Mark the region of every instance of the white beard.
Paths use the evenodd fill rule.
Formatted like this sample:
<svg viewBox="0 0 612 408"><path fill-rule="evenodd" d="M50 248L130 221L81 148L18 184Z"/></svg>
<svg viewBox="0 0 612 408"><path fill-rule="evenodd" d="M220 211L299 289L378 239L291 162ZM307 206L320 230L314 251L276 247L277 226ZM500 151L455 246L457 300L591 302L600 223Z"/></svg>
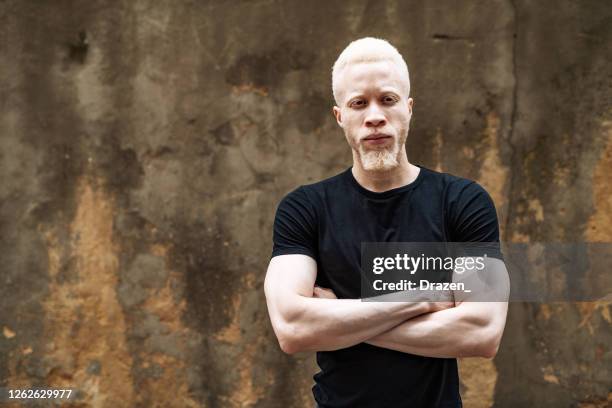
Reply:
<svg viewBox="0 0 612 408"><path fill-rule="evenodd" d="M378 150L367 150L360 144L358 151L358 156L365 171L387 171L399 166L399 152L398 145L396 143L391 147Z"/></svg>

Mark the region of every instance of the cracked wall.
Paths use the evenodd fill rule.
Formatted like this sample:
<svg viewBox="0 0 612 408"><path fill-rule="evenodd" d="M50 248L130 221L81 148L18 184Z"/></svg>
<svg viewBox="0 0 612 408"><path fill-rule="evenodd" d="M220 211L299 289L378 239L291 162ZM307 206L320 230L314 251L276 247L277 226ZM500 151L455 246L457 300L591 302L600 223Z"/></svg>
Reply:
<svg viewBox="0 0 612 408"><path fill-rule="evenodd" d="M350 165L351 154L332 116L331 65L349 40L370 34L389 39L405 55L411 74L414 115L407 146L412 162L478 180L489 190L498 208L503 238L507 242L612 242L610 174L612 170L610 50L612 8L604 2L501 1L441 2L365 1L304 4L296 1L210 2L31 2L0 1L0 237L2 257L0 264L0 377L3 386L75 386L85 406L308 407L314 363L312 355L286 356L280 352L268 321L262 286L271 246L271 226L277 201L295 186L334 175ZM494 361L474 359L460 361L464 403L469 407L562 406L599 407L610 405L610 303L552 304L512 304L501 349Z"/></svg>

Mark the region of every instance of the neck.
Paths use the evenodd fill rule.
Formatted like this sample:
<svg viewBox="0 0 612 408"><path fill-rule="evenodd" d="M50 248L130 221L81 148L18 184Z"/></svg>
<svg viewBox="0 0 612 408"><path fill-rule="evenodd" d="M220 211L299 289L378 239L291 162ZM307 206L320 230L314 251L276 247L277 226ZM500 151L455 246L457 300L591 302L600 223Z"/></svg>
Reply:
<svg viewBox="0 0 612 408"><path fill-rule="evenodd" d="M417 177L421 169L409 162L404 147L402 150L399 159L399 165L393 168L385 170L365 170L362 165L355 151L353 151L353 162L352 173L355 179L360 185L368 190L375 192L382 192L407 185L413 182Z"/></svg>

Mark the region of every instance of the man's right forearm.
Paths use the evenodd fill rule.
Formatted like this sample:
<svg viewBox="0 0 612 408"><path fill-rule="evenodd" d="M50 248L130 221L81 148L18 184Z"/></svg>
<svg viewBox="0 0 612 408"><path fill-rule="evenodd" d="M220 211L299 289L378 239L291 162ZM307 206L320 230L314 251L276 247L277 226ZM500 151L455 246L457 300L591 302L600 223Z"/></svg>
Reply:
<svg viewBox="0 0 612 408"><path fill-rule="evenodd" d="M388 330L413 317L435 310L435 306L428 302L380 302L362 301L358 299L323 299L302 296L298 296L292 303L292 310L285 313L283 320L283 329L279 336L279 340L284 351L290 353L302 351L325 351L345 348L359 343Z"/></svg>
<svg viewBox="0 0 612 408"><path fill-rule="evenodd" d="M324 351L340 349L358 344L389 330L407 320L424 313L439 310L441 303L433 303L421 293L396 293L384 295L364 301L357 299L336 299L332 291L331 298L314 297L317 268L315 260L309 256L294 254L273 257L270 262L264 283L265 295L272 326L282 349L288 353L303 351Z"/></svg>

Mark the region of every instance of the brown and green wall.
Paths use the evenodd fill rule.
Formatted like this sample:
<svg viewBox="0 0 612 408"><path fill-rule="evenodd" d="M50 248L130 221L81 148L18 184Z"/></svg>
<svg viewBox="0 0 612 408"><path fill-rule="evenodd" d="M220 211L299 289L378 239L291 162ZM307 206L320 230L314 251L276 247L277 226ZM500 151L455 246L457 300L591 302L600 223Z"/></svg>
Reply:
<svg viewBox="0 0 612 408"><path fill-rule="evenodd" d="M612 6L606 1L298 1L0 1L0 7L0 386L18 388L37 386L78 388L82 407L307 407L313 404L310 389L315 368L313 355L286 356L280 351L268 320L262 285L271 250L271 227L278 199L297 186L334 175L351 165L351 153L332 116L331 65L349 41L367 35L387 38L402 52L410 69L415 106L407 150L412 162L480 181L497 204L504 242L612 242ZM611 405L612 340L610 302L581 303L511 303L502 347L494 360L461 360L462 391L465 407L603 407Z"/></svg>

